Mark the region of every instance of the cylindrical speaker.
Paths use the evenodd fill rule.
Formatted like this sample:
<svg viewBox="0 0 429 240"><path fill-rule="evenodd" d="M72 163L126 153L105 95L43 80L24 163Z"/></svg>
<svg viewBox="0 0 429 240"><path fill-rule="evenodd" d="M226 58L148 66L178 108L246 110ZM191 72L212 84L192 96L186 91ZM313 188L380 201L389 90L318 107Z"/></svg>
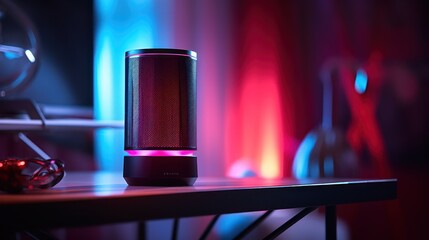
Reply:
<svg viewBox="0 0 429 240"><path fill-rule="evenodd" d="M129 155L124 157L124 177L129 185L192 185L197 177L197 164L194 152L197 148L196 129L196 52L178 49L139 49L126 52L125 57L126 74L125 79L125 149Z"/></svg>

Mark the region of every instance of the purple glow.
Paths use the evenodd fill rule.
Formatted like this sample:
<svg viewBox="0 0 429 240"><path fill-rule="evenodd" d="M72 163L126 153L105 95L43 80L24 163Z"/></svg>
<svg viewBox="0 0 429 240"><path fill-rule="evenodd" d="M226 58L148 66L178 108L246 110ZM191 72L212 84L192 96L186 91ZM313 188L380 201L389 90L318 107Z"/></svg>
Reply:
<svg viewBox="0 0 429 240"><path fill-rule="evenodd" d="M193 150L126 150L129 156L193 156L195 155L195 151Z"/></svg>
<svg viewBox="0 0 429 240"><path fill-rule="evenodd" d="M129 58L134 58L142 56L147 56L154 55L158 56L162 55L169 56L178 56L191 57L191 58L196 60L197 58L197 57L195 53L190 54L192 55L187 54L183 54L169 53L138 53L140 54L135 54L127 56Z"/></svg>

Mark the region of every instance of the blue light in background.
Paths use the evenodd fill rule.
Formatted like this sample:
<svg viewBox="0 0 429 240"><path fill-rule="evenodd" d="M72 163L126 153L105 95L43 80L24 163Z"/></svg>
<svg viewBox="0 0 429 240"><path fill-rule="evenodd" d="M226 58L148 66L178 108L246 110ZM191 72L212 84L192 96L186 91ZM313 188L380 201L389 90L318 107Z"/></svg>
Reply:
<svg viewBox="0 0 429 240"><path fill-rule="evenodd" d="M318 173L318 165L310 165L311 157L312 150L314 149L317 141L317 134L314 132L310 132L304 139L302 143L300 145L296 153L293 163L292 170L295 177L299 179L303 179L306 178L312 174L310 173Z"/></svg>
<svg viewBox="0 0 429 240"><path fill-rule="evenodd" d="M171 0L94 0L95 18L94 69L94 111L95 119L102 120L124 120L125 90L125 62L124 60L125 52L132 49L158 47L168 47L169 42L169 38L168 34L170 26L169 14L163 14L171 8ZM116 171L122 171L122 165L124 153L124 131L121 129L104 129L96 131L95 152L99 170Z"/></svg>
<svg viewBox="0 0 429 240"><path fill-rule="evenodd" d="M362 69L358 69L358 71L357 71L354 85L355 89L359 94L363 94L366 91L368 83L368 78L366 72Z"/></svg>
<svg viewBox="0 0 429 240"><path fill-rule="evenodd" d="M259 215L253 212L246 212L244 213L237 213L225 214L221 216L216 226L215 226L217 237L222 240L231 239L232 239L232 236L236 236L254 221L255 221L258 216Z"/></svg>

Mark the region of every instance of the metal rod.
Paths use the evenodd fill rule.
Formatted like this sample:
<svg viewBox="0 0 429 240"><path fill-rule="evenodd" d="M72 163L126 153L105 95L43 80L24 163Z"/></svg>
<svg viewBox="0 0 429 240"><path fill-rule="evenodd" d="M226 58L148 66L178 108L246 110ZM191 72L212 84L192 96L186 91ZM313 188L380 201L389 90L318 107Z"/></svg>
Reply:
<svg viewBox="0 0 429 240"><path fill-rule="evenodd" d="M28 231L23 231L23 234L27 235L29 237L34 240L57 240L57 238L51 234L45 231L41 230L30 230Z"/></svg>
<svg viewBox="0 0 429 240"><path fill-rule="evenodd" d="M267 211L262 215L258 218L246 228L237 235L234 239L238 240L243 238L254 229L266 218L274 211L272 210L268 210L270 211Z"/></svg>
<svg viewBox="0 0 429 240"><path fill-rule="evenodd" d="M332 129L333 125L333 115L332 117L333 111L333 105L332 107L333 101L333 84L332 82L330 68L329 70L325 70L322 75L323 89L323 103L322 107L323 107L322 125L323 129Z"/></svg>
<svg viewBox="0 0 429 240"><path fill-rule="evenodd" d="M215 215L210 222L203 233L199 239L201 240L206 239L211 230L217 221L218 219L221 215Z"/></svg>
<svg viewBox="0 0 429 240"><path fill-rule="evenodd" d="M179 223L180 218L179 220L179 218L175 218L173 222L172 240L177 240L178 233Z"/></svg>
<svg viewBox="0 0 429 240"><path fill-rule="evenodd" d="M274 239L277 237L290 227L307 215L317 209L316 207L309 207L305 208L299 212L294 216L278 228L264 238L264 240L273 239Z"/></svg>
<svg viewBox="0 0 429 240"><path fill-rule="evenodd" d="M326 232L325 232L327 240L336 240L337 236L336 232L336 207L335 205L333 206L325 206L325 227Z"/></svg>
<svg viewBox="0 0 429 240"><path fill-rule="evenodd" d="M103 120L81 119L60 119L46 120L42 121L38 119L0 119L0 130L9 131L17 131L40 130L71 130L69 129L78 130L88 130L102 128L117 128L119 129L124 127L124 121L108 120Z"/></svg>
<svg viewBox="0 0 429 240"><path fill-rule="evenodd" d="M146 240L146 221L139 221L138 224L138 239L141 240Z"/></svg>
<svg viewBox="0 0 429 240"><path fill-rule="evenodd" d="M51 159L51 157L40 148L25 135L24 133L20 132L18 135L19 139L23 142L32 150L36 153L42 158L46 160L49 159Z"/></svg>

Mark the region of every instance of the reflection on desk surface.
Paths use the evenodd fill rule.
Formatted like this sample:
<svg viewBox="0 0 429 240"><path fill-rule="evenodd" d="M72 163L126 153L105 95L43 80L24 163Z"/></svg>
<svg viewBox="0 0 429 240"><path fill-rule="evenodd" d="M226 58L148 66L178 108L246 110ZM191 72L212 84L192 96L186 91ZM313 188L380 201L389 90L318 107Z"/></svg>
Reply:
<svg viewBox="0 0 429 240"><path fill-rule="evenodd" d="M69 172L60 183L51 189L39 190L30 190L20 194L14 194L0 193L0 205L15 204L31 202L51 202L91 199L103 197L110 198L115 198L148 195L156 195L182 193L200 191L223 191L243 189L287 187L303 186L304 185L315 186L320 184L327 185L331 185L346 184L350 182L354 184L369 181L392 181L388 179L373 180L331 179L310 179L306 180L284 179L272 179L250 178L241 179L227 178L199 178L193 186L173 187L145 186L128 186L122 176L122 172Z"/></svg>

